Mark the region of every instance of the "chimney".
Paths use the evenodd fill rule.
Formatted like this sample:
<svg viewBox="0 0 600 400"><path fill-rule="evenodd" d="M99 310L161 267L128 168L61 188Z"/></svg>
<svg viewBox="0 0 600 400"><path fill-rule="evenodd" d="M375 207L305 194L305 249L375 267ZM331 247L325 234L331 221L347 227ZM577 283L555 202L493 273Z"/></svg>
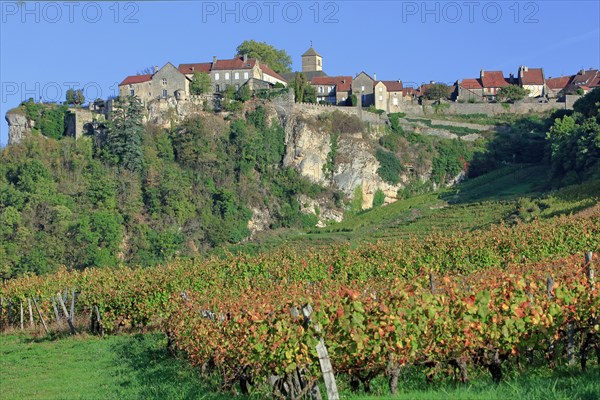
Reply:
<svg viewBox="0 0 600 400"><path fill-rule="evenodd" d="M528 67L526 66L523 67L524 72L528 72Z"/></svg>
<svg viewBox="0 0 600 400"><path fill-rule="evenodd" d="M193 65L191 68L192 73L193 72L195 71L195 67Z"/></svg>
<svg viewBox="0 0 600 400"><path fill-rule="evenodd" d="M480 72L480 77L484 77L484 73L485 73L484 69L482 68Z"/></svg>
<svg viewBox="0 0 600 400"><path fill-rule="evenodd" d="M247 54L243 54L243 61L246 62L247 62L248 58Z"/></svg>
<svg viewBox="0 0 600 400"><path fill-rule="evenodd" d="M158 71L158 66L154 66L154 73L157 73Z"/></svg>
<svg viewBox="0 0 600 400"><path fill-rule="evenodd" d="M217 56L213 56L213 64L216 64L217 62Z"/></svg>

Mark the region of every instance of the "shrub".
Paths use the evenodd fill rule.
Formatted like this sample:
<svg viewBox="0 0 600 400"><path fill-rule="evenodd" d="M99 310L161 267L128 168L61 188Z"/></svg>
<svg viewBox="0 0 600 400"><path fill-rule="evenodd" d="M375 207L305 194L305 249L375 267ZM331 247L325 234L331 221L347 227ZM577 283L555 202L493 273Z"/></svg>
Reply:
<svg viewBox="0 0 600 400"><path fill-rule="evenodd" d="M382 206L385 202L385 196L384 192L380 189L378 189L375 193L373 200L373 202L372 207L375 208Z"/></svg>
<svg viewBox="0 0 600 400"><path fill-rule="evenodd" d="M378 149L376 153L376 157L380 164L380 166L377 171L378 175L385 181L391 184L397 184L401 181L399 175L403 172L403 168L400 161L395 154L381 149Z"/></svg>

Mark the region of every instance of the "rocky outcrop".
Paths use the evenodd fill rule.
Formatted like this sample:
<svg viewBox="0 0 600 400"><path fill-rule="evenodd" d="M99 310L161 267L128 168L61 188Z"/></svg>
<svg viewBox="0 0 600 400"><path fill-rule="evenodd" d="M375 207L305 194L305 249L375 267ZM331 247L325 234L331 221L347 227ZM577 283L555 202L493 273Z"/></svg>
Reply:
<svg viewBox="0 0 600 400"><path fill-rule="evenodd" d="M336 152L333 173L329 177L324 171L324 166L328 161L331 149L331 135L323 130L313 119L307 119L304 115L293 112L285 117L286 151L283 164L294 168L302 175L314 182L323 185L331 185L336 189L340 190L350 197L354 195L356 189L360 187L362 192L363 208L371 208L375 193L378 189L382 190L386 196L385 203L391 203L395 201L397 192L404 185L391 185L382 180L377 173L379 163L374 155L373 140L363 138L363 133L349 134L343 134L338 139L338 147Z"/></svg>
<svg viewBox="0 0 600 400"><path fill-rule="evenodd" d="M7 122L9 127L8 138L8 144L11 145L16 144L22 141L26 136L30 135L35 124L33 120L29 120L23 111L19 109L14 109L8 111L5 116Z"/></svg>

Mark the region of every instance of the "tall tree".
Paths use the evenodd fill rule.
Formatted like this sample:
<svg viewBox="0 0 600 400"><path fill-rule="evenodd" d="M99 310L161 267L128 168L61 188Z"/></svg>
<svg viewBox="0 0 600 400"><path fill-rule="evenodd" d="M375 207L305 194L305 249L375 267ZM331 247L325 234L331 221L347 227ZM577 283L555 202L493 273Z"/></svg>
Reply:
<svg viewBox="0 0 600 400"><path fill-rule="evenodd" d="M142 152L143 116L143 107L139 99L133 96L126 97L118 97L115 101L113 110L107 133L107 142L108 150L114 162L127 169L133 171L139 171L142 166L143 156Z"/></svg>
<svg viewBox="0 0 600 400"><path fill-rule="evenodd" d="M499 89L497 96L498 100L505 101L513 103L524 98L529 94L529 90L528 90L516 85L509 85Z"/></svg>
<svg viewBox="0 0 600 400"><path fill-rule="evenodd" d="M276 72L279 73L285 73L291 71L292 60L285 50L279 50L265 42L257 42L253 40L246 40L238 46L236 50L238 56L246 55L250 58L255 58L266 64Z"/></svg>
<svg viewBox="0 0 600 400"><path fill-rule="evenodd" d="M427 99L432 100L437 100L438 102L442 99L446 99L450 94L450 89L447 85L440 83L434 84L430 86L425 90L424 95Z"/></svg>
<svg viewBox="0 0 600 400"><path fill-rule="evenodd" d="M197 95L205 93L209 93L211 90L211 80L209 74L200 72L196 70L193 75L190 87L191 94Z"/></svg>

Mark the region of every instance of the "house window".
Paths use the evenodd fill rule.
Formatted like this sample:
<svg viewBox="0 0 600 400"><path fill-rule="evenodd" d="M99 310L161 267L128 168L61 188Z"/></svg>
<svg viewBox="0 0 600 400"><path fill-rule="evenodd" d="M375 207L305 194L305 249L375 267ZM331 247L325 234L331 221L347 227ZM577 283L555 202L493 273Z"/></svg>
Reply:
<svg viewBox="0 0 600 400"><path fill-rule="evenodd" d="M219 80L220 78L220 74L219 73L215 73L215 80Z"/></svg>
<svg viewBox="0 0 600 400"><path fill-rule="evenodd" d="M364 91L365 90L365 86L363 84L361 87L361 91Z"/></svg>
<svg viewBox="0 0 600 400"><path fill-rule="evenodd" d="M133 86L132 84L129 84L129 87L130 89L134 87Z"/></svg>
<svg viewBox="0 0 600 400"><path fill-rule="evenodd" d="M150 92L148 93L148 97L151 97L152 96Z"/></svg>
<svg viewBox="0 0 600 400"><path fill-rule="evenodd" d="M134 89L130 89L130 96L134 96L135 92L134 93Z"/></svg>
<svg viewBox="0 0 600 400"><path fill-rule="evenodd" d="M239 78L239 74L237 71L234 75L234 79L238 80Z"/></svg>
<svg viewBox="0 0 600 400"><path fill-rule="evenodd" d="M236 91L239 90L240 86L241 85L237 84L235 85Z"/></svg>
<svg viewBox="0 0 600 400"><path fill-rule="evenodd" d="M379 101L383 101L383 97L381 94L379 97Z"/></svg>
<svg viewBox="0 0 600 400"><path fill-rule="evenodd" d="M248 79L249 77L249 76L248 72L244 72L244 79Z"/></svg>
<svg viewBox="0 0 600 400"><path fill-rule="evenodd" d="M167 80L168 79L164 78L162 80L162 85L165 86L167 85Z"/></svg>
<svg viewBox="0 0 600 400"><path fill-rule="evenodd" d="M225 73L225 80L229 80L230 78L230 73Z"/></svg>
<svg viewBox="0 0 600 400"><path fill-rule="evenodd" d="M216 92L220 92L220 85L217 84L215 90Z"/></svg>
<svg viewBox="0 0 600 400"><path fill-rule="evenodd" d="M395 97L393 99L393 105L396 106L398 105L398 99L399 98Z"/></svg>
<svg viewBox="0 0 600 400"><path fill-rule="evenodd" d="M319 93L323 93L323 87L321 86L319 86L318 91Z"/></svg>
<svg viewBox="0 0 600 400"><path fill-rule="evenodd" d="M395 92L393 93L394 97L397 97L397 93Z"/></svg>
<svg viewBox="0 0 600 400"><path fill-rule="evenodd" d="M381 86L379 89L380 92L383 92L383 88Z"/></svg>
<svg viewBox="0 0 600 400"><path fill-rule="evenodd" d="M167 91L165 88L162 93L162 95L165 99L167 96Z"/></svg>

